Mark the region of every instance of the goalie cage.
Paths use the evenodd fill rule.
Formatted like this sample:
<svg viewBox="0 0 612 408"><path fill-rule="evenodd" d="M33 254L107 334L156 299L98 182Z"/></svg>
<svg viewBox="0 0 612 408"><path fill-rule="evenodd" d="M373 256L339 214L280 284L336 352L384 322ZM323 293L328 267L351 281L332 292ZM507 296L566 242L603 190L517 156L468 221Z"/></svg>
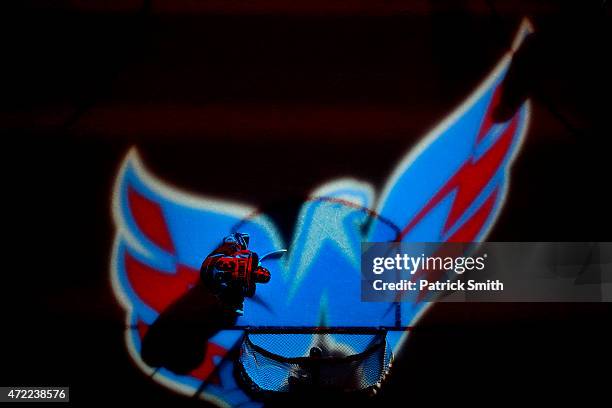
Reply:
<svg viewBox="0 0 612 408"><path fill-rule="evenodd" d="M246 330L236 365L238 379L251 393L262 396L312 390L338 392L357 392L371 395L376 394L389 372L392 364L393 355L386 341L386 330L350 330L327 328L309 328L311 329L267 330Z"/></svg>

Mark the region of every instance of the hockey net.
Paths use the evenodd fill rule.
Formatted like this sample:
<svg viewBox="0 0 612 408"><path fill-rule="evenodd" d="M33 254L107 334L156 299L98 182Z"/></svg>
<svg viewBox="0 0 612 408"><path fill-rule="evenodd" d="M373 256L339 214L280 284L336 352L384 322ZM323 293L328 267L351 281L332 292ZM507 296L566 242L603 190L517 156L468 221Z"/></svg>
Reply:
<svg viewBox="0 0 612 408"><path fill-rule="evenodd" d="M303 333L280 333L252 332L246 331L237 366L240 379L252 392L288 392L311 389L350 392L370 392L378 388L388 373L392 359L392 353L386 341L386 331L371 333L321 332Z"/></svg>

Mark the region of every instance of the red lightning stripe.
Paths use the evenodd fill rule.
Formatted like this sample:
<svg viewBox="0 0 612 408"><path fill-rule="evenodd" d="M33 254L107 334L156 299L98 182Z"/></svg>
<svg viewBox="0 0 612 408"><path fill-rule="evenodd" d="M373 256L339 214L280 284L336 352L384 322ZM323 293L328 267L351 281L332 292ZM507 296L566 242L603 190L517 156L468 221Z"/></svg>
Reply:
<svg viewBox="0 0 612 408"><path fill-rule="evenodd" d="M138 332L139 338L142 340L146 334L150 326L143 321L144 320L138 319L136 326L136 328Z"/></svg>
<svg viewBox="0 0 612 408"><path fill-rule="evenodd" d="M457 231L450 237L448 241L453 242L472 242L481 230L492 211L494 207L496 197L498 196L499 188L496 188L487 198L483 204L469 220Z"/></svg>
<svg viewBox="0 0 612 408"><path fill-rule="evenodd" d="M423 218L449 194L455 189L457 193L442 232L446 233L450 229L473 202L493 176L503 161L511 145L518 123L518 117L514 117L493 146L477 161L467 161L428 202L407 225L399 235L398 241L402 240Z"/></svg>
<svg viewBox="0 0 612 408"><path fill-rule="evenodd" d="M141 194L131 187L128 187L128 200L130 211L138 227L144 234L150 240L164 250L172 254L175 252L173 243L160 206L156 203L145 197Z"/></svg>
<svg viewBox="0 0 612 408"><path fill-rule="evenodd" d="M481 230L492 211L494 207L495 200L499 192L497 187L487 198L485 202L480 207L472 217L456 232L449 239L450 242L472 242ZM447 247L443 246L441 250L435 253L435 256L439 256L443 258L448 256L453 257L461 256L461 253L456 253L459 247ZM446 271L443 270L436 270L429 272L427 278L430 281L438 281ZM412 280L417 281L424 277L425 273L421 268L413 276ZM417 302L423 301L429 291L419 291L417 298Z"/></svg>
<svg viewBox="0 0 612 408"><path fill-rule="evenodd" d="M491 101L488 107L486 112L478 134L477 136L476 143L479 143L486 135L491 129L495 123L493 114L495 110L501 101L502 89L501 85L495 89L495 90L492 96Z"/></svg>
<svg viewBox="0 0 612 408"><path fill-rule="evenodd" d="M156 311L161 312L186 292L190 287L196 283L199 278L199 274L197 270L181 265L177 266L177 270L174 274L162 272L142 263L126 252L124 260L127 276L131 286L141 300Z"/></svg>

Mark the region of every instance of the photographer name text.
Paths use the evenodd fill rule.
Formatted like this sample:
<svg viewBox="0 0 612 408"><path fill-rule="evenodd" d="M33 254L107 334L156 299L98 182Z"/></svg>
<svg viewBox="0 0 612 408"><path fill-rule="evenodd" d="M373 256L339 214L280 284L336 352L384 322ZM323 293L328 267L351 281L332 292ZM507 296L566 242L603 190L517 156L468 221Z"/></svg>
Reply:
<svg viewBox="0 0 612 408"><path fill-rule="evenodd" d="M435 275L439 277L451 274L456 278L468 271L481 271L485 269L487 254L478 257L462 256L427 256L423 254L419 256L411 256L407 254L397 254L392 257L373 257L371 270L374 275L380 275L386 272L394 272L396 277L400 274L408 274L411 279L401 279L391 282L387 281L390 275L386 274L386 279L376 279L372 281L372 288L376 291L449 291L453 292L462 291L503 291L505 285L499 280L478 281L474 279L465 280L453 279L444 280L430 278ZM421 278L421 276L430 277L427 279Z"/></svg>

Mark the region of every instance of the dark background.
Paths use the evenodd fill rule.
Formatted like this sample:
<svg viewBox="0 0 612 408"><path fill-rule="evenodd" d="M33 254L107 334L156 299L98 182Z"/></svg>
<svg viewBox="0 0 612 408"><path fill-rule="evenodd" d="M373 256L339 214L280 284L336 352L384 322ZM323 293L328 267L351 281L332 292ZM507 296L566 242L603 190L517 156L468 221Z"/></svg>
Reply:
<svg viewBox="0 0 612 408"><path fill-rule="evenodd" d="M336 1L180 1L27 1L0 14L1 40L0 121L4 194L4 252L0 378L1 385L70 385L72 402L127 400L142 403L193 402L156 384L131 363L124 344L124 313L115 300L109 284L109 260L113 229L109 206L111 188L118 166L130 146L137 146L147 166L164 180L194 192L247 202L265 208L288 236L303 196L321 183L342 176L355 176L380 188L402 155L473 90L506 51L522 16L530 16L538 32L536 52L530 53L522 86L533 100L532 122L523 148L513 167L509 197L489 241L610 241L609 214L610 167L608 154L612 28L607 1L554 2L500 1L424 1L346 2ZM607 304L439 304L424 317L397 361L392 378L375 402L386 403L401 398L402 403L443 402L566 402L571 398L582 403L609 396L612 308ZM219 175L227 172L241 174L240 182L229 182Z"/></svg>

